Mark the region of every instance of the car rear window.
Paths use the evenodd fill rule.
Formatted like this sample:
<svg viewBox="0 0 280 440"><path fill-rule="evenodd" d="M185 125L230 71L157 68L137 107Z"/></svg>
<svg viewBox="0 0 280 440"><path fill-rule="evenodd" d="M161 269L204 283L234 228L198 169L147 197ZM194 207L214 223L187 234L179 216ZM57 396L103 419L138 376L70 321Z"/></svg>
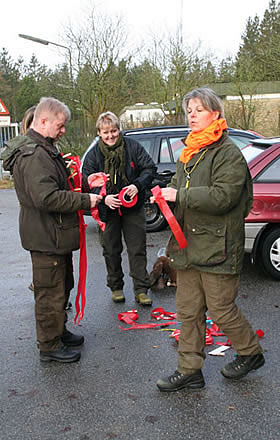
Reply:
<svg viewBox="0 0 280 440"><path fill-rule="evenodd" d="M170 138L170 142L173 154L173 157L175 162L179 159L181 152L185 146L182 140L182 137L178 138L179 137L172 137L174 138Z"/></svg>
<svg viewBox="0 0 280 440"><path fill-rule="evenodd" d="M280 159L278 156L278 158L268 165L262 173L257 177L256 181L259 183L263 182L268 183L280 182Z"/></svg>
<svg viewBox="0 0 280 440"><path fill-rule="evenodd" d="M141 137L137 135L130 135L128 136L132 138L141 144L149 155L152 156L152 148L154 140L152 137Z"/></svg>

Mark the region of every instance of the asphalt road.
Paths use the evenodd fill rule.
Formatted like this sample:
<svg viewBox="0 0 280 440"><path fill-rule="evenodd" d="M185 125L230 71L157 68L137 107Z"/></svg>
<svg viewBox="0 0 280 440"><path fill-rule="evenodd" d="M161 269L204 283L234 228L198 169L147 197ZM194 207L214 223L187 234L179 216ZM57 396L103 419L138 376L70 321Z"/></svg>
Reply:
<svg viewBox="0 0 280 440"><path fill-rule="evenodd" d="M84 334L86 341L80 362L74 364L40 363L36 344L33 294L28 288L31 278L30 254L21 248L18 232L18 204L14 190L1 190L0 195L0 263L1 309L0 329L1 333L0 394L0 438L4 440L54 440L58 439L93 440L115 439L120 440L198 439L217 440L275 440L280 438L280 422L279 399L280 384L279 357L279 316L280 294L279 283L266 277L245 259L238 302L255 329L262 329L265 334L261 344L265 351L266 365L238 382L227 381L219 372L222 366L233 357L234 351L230 348L222 358L207 355L203 371L206 382L205 389L191 392L187 390L174 393L160 393L155 384L157 379L163 375L172 373L176 368L176 344L167 331L149 330L122 331L117 317L118 313L138 307L140 323L151 322L150 310L135 305L130 277L126 275L125 295L127 299L125 304L113 304L107 287L105 269L96 226L93 220L88 218L87 239L88 262L87 301L84 319L75 331ZM148 234L148 262L150 271L159 249L165 245L169 231ZM154 307L162 307L169 312L175 312L175 288L167 288L163 291L152 293ZM69 328L74 329L74 312L69 312ZM79 252L75 256L75 271L78 271ZM127 256L124 252L124 269L128 273ZM207 352L215 347L207 347Z"/></svg>

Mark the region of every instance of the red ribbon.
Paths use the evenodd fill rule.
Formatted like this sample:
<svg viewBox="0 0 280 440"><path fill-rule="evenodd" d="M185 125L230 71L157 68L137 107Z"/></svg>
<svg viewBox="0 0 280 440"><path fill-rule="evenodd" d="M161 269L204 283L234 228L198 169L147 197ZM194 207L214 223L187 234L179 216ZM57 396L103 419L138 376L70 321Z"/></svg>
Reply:
<svg viewBox="0 0 280 440"><path fill-rule="evenodd" d="M85 298L86 281L87 267L87 263L86 244L85 231L87 226L84 221L83 210L77 211L79 221L80 239L80 249L79 272L79 278L76 297L75 301L76 315L74 321L76 325L83 319L86 299ZM69 175L68 180L71 190L74 192L82 192L82 185L81 162L79 156L62 155L63 158L69 160L67 167L70 168L71 172L70 177ZM74 184L75 185L71 184L73 179ZM80 298L81 300L81 307L80 304Z"/></svg>
<svg viewBox="0 0 280 440"><path fill-rule="evenodd" d="M177 342L179 341L180 331L180 329L177 329L172 332L170 337L174 337Z"/></svg>
<svg viewBox="0 0 280 440"><path fill-rule="evenodd" d="M162 320L160 319L167 320L171 320L176 319L176 313L173 313L165 311L163 308L159 307L160 308L155 308L151 313L151 317L156 319L157 320Z"/></svg>
<svg viewBox="0 0 280 440"><path fill-rule="evenodd" d="M122 189L118 195L118 199L120 200L123 207L128 208L135 206L138 200L138 198L137 194L132 198L129 197L131 196L127 196L127 194L128 188L126 187ZM120 217L122 214L121 210L119 208L118 210Z"/></svg>
<svg viewBox="0 0 280 440"><path fill-rule="evenodd" d="M128 188L126 187L122 189L118 195L118 197L121 202L123 207L129 208L135 206L138 200L138 198L137 194L132 198L129 197L131 196L127 196L127 194Z"/></svg>
<svg viewBox="0 0 280 440"><path fill-rule="evenodd" d="M160 323L156 323L138 324L135 322L138 318L139 316L136 310L134 309L132 310L127 312L119 313L118 315L118 319L130 325L131 325L131 327L125 328L120 326L121 329L125 331L129 330L142 329L151 329L151 328L167 326L172 324L176 324L176 322ZM151 317L153 313L153 312L157 310L158 309L154 309L151 313ZM169 312L165 312L165 314L167 313ZM173 319L175 318L171 318L169 319Z"/></svg>
<svg viewBox="0 0 280 440"><path fill-rule="evenodd" d="M187 246L187 242L182 230L173 213L165 200L162 195L161 189L158 185L151 189L152 193L155 198L155 200L163 214L168 223L175 238L179 245L180 249L183 249Z"/></svg>
<svg viewBox="0 0 280 440"><path fill-rule="evenodd" d="M94 181L98 179L100 175L103 177L104 181L104 183L99 193L102 197L106 196L106 187L107 177L105 173L100 172L99 175L99 176L94 175L88 177L88 183L90 188L92 188L92 185ZM98 224L103 232L104 232L106 224L105 223L101 221L98 210L98 208L96 205L95 207L90 209L91 213L91 214L94 219Z"/></svg>

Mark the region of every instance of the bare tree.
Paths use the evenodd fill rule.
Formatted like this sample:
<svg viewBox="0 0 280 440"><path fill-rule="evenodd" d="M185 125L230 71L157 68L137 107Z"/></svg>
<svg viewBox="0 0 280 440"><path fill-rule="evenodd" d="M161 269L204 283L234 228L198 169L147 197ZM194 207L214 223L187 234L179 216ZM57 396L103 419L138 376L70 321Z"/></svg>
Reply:
<svg viewBox="0 0 280 440"><path fill-rule="evenodd" d="M66 30L66 38L67 44L71 51L72 55L73 81L74 79L76 110L80 113L80 117L84 119L84 125L88 125L88 130L92 136L96 119L101 112L112 108L112 104L116 99L116 95L119 89L112 83L114 82L116 66L122 58L124 50L126 46L127 35L122 17L111 17L107 15L100 14L94 7L88 16L86 23L81 25L77 32L70 24Z"/></svg>

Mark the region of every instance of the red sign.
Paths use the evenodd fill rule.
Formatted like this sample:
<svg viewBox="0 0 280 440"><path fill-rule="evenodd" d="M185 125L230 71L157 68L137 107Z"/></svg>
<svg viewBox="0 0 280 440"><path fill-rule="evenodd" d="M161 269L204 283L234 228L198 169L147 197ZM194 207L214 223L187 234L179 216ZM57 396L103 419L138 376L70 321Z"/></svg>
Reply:
<svg viewBox="0 0 280 440"><path fill-rule="evenodd" d="M9 115L9 111L8 110L1 99L0 100L0 116Z"/></svg>

